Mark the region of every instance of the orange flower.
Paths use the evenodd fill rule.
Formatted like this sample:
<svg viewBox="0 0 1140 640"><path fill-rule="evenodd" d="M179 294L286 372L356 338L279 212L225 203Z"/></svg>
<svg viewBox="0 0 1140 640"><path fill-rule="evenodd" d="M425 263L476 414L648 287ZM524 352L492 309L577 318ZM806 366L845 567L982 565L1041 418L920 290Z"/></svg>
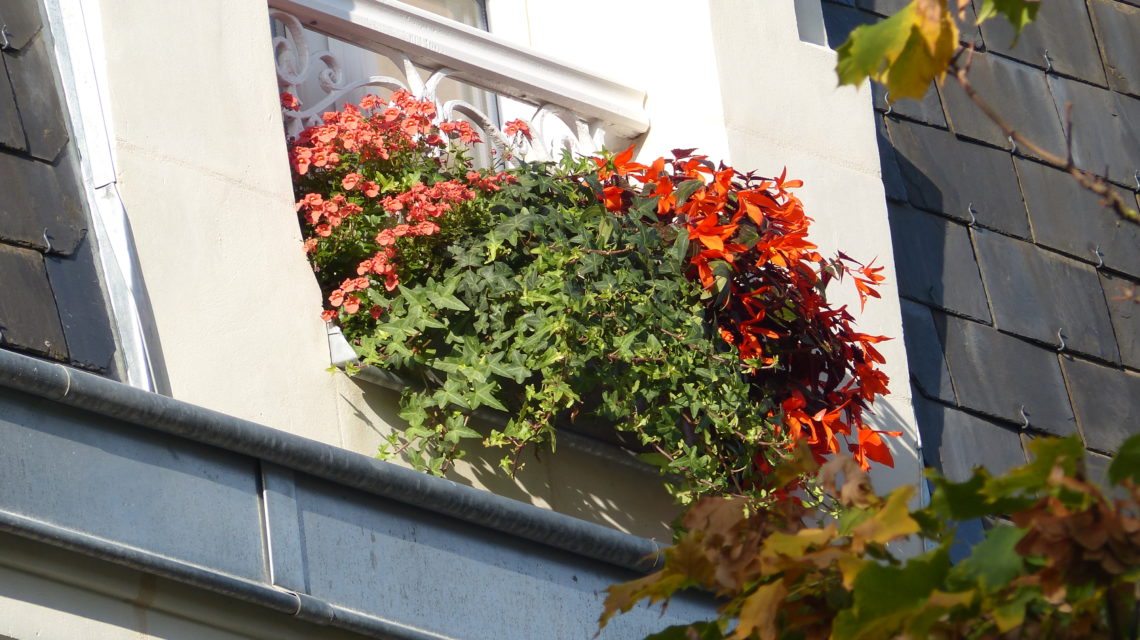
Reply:
<svg viewBox="0 0 1140 640"><path fill-rule="evenodd" d="M618 212L622 211L622 195L624 191L621 187L615 186L612 186L603 188L603 195L598 198L604 200L606 208L611 211Z"/></svg>
<svg viewBox="0 0 1140 640"><path fill-rule="evenodd" d="M347 313L352 314L356 313L359 309L362 301L354 295L347 295L344 299L344 309Z"/></svg>

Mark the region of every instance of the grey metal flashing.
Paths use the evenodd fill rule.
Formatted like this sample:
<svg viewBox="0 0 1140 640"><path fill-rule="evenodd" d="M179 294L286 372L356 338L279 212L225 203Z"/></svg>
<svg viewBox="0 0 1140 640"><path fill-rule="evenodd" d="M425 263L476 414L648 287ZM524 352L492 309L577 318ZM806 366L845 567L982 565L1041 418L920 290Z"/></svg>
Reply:
<svg viewBox="0 0 1140 640"><path fill-rule="evenodd" d="M440 640L443 636L344 608L312 596L264 584L204 568L87 534L0 510L0 530L177 581L286 614L308 622L326 626L334 626L370 636L395 640Z"/></svg>
<svg viewBox="0 0 1140 640"><path fill-rule="evenodd" d="M10 352L0 351L0 385L146 428L226 449L360 490L619 567L644 572L657 568L662 561L658 543L404 468L167 397L143 391L84 372Z"/></svg>

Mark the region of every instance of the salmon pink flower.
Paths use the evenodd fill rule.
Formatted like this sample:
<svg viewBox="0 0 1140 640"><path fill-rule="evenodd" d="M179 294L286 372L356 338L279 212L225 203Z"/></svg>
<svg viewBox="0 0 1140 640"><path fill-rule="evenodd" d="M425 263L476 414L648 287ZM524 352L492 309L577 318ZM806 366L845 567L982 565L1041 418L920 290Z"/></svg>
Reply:
<svg viewBox="0 0 1140 640"><path fill-rule="evenodd" d="M328 322L336 318L338 314L335 310L324 310L321 314L321 318L326 322Z"/></svg>
<svg viewBox="0 0 1140 640"><path fill-rule="evenodd" d="M370 181L363 183L362 189L364 193L367 197L374 198L379 195L379 186L375 182Z"/></svg>
<svg viewBox="0 0 1140 640"><path fill-rule="evenodd" d="M332 233L330 225L326 224L320 224L315 227L315 231L319 236L324 237L329 237Z"/></svg>
<svg viewBox="0 0 1140 640"><path fill-rule="evenodd" d="M339 307L343 303L345 295L344 291L340 289L334 289L330 294L328 299L330 303L333 307Z"/></svg>
<svg viewBox="0 0 1140 640"><path fill-rule="evenodd" d="M359 309L362 301L357 297L353 295L347 295L344 299L344 303L343 307L346 312L350 314L356 313Z"/></svg>
<svg viewBox="0 0 1140 640"><path fill-rule="evenodd" d="M342 185L345 190L348 191L355 189L358 184L363 180L364 176L358 173L351 172L342 179Z"/></svg>

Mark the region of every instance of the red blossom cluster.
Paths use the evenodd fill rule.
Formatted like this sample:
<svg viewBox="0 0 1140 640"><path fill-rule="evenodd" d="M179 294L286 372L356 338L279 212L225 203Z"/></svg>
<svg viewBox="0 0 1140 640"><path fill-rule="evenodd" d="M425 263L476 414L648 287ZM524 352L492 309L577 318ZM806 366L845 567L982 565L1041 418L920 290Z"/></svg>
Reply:
<svg viewBox="0 0 1140 640"><path fill-rule="evenodd" d="M430 146L445 146L445 142L435 131L436 106L431 100L419 101L407 91L400 90L392 93L389 103L369 94L361 100L359 108L347 103L342 111L327 112L322 115L323 124L307 128L298 137L291 149L291 159L296 175L305 175L311 167L322 168L339 165L342 153L358 153L364 161L374 158L387 159L396 151L413 149L421 135Z"/></svg>
<svg viewBox="0 0 1140 640"><path fill-rule="evenodd" d="M791 442L806 441L818 457L839 451L841 436L860 465L866 469L871 461L892 465L891 453L881 436L900 433L876 431L864 422L863 413L878 396L887 393L888 378L877 366L885 361L873 345L887 338L856 332L852 316L845 307L831 308L824 295L827 284L842 273L851 274L862 301L879 295L873 287L883 280L880 267L862 264L843 254L828 261L806 237L811 220L790 190L803 185L782 175L771 180L743 174L727 166L714 167L704 156L692 156L692 150L676 150L672 159L659 158L648 166L632 162L633 147L610 159L595 158L603 188L599 196L609 211L630 216L636 199L652 198L655 204L647 214L663 226L685 230L689 239L689 275L712 293L710 303L720 336L737 350L757 393L778 399Z"/></svg>
<svg viewBox="0 0 1140 640"><path fill-rule="evenodd" d="M365 212L383 214L384 223L372 237L376 247L356 265L356 278L347 278L326 297L330 306L321 313L326 322L344 313L354 315L365 306L358 293L377 283L392 292L399 284L397 239L435 235L440 229L439 219L459 204L475 199L479 193L498 192L502 183L517 179L506 172L490 173L469 170L463 179L440 180L431 185L418 182L401 192L382 193L381 187L364 174L375 175L384 171L377 163L390 161L403 152L431 155L431 149L446 146L449 138L467 146L482 141L468 121L437 121L434 102L416 100L408 91L395 91L387 103L374 95L365 96L357 107L346 103L343 111L324 113L321 124L305 129L291 145L290 154L296 177L320 180L319 191L306 192L296 204L297 211L311 233L304 242L305 251L314 256L321 250L322 242L333 242L334 230L350 217ZM507 123L508 135L530 137L529 126L518 120ZM282 104L293 109L300 108L295 97L282 93ZM376 319L384 310L373 304L368 312Z"/></svg>

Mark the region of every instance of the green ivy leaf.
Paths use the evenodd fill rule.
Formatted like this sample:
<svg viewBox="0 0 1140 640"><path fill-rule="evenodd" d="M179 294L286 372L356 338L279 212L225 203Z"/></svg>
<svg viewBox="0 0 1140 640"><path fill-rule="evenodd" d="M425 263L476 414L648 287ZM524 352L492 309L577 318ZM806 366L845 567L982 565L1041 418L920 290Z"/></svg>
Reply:
<svg viewBox="0 0 1140 640"><path fill-rule="evenodd" d="M1108 469L1108 480L1114 484L1120 484L1124 479L1129 478L1134 482L1140 484L1140 435L1134 435L1126 440L1119 448Z"/></svg>

